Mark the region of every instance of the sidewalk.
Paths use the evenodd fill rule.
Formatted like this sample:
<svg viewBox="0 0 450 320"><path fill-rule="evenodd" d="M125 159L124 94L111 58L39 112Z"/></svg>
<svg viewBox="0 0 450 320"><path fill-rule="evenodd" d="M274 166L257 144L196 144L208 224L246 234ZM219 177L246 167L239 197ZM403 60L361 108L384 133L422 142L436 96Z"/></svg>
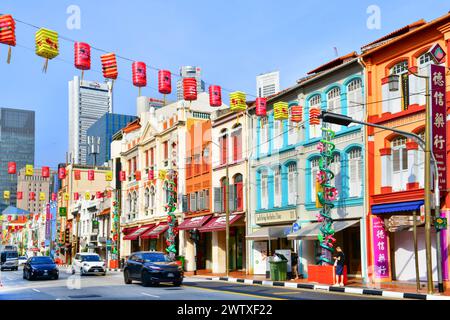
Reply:
<svg viewBox="0 0 450 320"><path fill-rule="evenodd" d="M195 276L193 272L185 272L185 276L204 278L212 280L235 282L250 284L266 285L292 287L316 290L325 290L357 294L378 295L397 298L406 298L427 300L440 299L450 300L450 290L448 289L443 293L438 293L437 284L435 284L435 291L434 295L427 295L427 290L426 283L421 282L421 290L417 292L415 283L407 282L372 283L364 284L360 278L349 278L347 284L344 288L325 285L314 282L309 282L308 279L301 279L282 281L273 281L262 275L248 275L243 272L230 272L228 279L225 273L214 274L206 270L199 270Z"/></svg>

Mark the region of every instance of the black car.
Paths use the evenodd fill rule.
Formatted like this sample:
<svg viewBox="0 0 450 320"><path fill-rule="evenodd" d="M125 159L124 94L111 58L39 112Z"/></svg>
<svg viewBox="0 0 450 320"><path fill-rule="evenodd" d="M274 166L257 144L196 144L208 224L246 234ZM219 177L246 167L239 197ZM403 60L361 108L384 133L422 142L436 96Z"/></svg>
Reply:
<svg viewBox="0 0 450 320"><path fill-rule="evenodd" d="M46 278L56 280L59 278L59 271L56 264L52 258L45 256L38 256L34 257L30 257L24 265L23 272L23 278L29 280L40 278Z"/></svg>
<svg viewBox="0 0 450 320"><path fill-rule="evenodd" d="M145 286L149 286L154 284L158 284L162 282L172 282L174 286L181 286L183 279L183 269L175 262L171 261L167 255L161 252L137 252L130 255L124 266L124 280L126 284L131 284L133 280L140 281Z"/></svg>

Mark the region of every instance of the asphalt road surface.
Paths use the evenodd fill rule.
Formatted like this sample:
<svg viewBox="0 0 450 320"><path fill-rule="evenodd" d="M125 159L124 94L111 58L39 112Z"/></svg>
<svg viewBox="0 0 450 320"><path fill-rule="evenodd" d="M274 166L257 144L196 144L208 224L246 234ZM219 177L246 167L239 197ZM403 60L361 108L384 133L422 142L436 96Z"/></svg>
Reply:
<svg viewBox="0 0 450 320"><path fill-rule="evenodd" d="M371 297L339 293L335 293L277 287L259 286L225 282L205 280L198 278L185 278L182 287L174 287L170 284L163 284L151 287L143 287L138 281L130 285L126 285L123 280L123 274L119 272L110 272L105 276L88 276L72 275L68 269L60 269L60 280L38 280L30 281L22 279L22 268L18 271L5 271L1 272L0 300L272 300L276 299L301 300L375 300L386 299L382 297Z"/></svg>

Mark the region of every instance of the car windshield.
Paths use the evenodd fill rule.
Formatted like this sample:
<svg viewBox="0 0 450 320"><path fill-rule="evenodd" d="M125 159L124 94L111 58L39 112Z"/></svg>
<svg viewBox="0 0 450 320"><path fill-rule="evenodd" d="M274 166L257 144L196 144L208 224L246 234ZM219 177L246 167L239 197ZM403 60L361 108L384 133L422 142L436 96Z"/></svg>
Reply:
<svg viewBox="0 0 450 320"><path fill-rule="evenodd" d="M28 259L24 256L20 256L19 259L21 260L25 260Z"/></svg>
<svg viewBox="0 0 450 320"><path fill-rule="evenodd" d="M168 256L160 253L146 253L142 255L145 262L169 262L171 261Z"/></svg>
<svg viewBox="0 0 450 320"><path fill-rule="evenodd" d="M97 262L101 261L101 258L99 256L95 255L83 255L85 256L81 256L81 260L84 262Z"/></svg>
<svg viewBox="0 0 450 320"><path fill-rule="evenodd" d="M16 252L6 252L6 257L9 258L18 258L18 253Z"/></svg>
<svg viewBox="0 0 450 320"><path fill-rule="evenodd" d="M31 264L54 264L53 260L49 257L35 257L31 260Z"/></svg>

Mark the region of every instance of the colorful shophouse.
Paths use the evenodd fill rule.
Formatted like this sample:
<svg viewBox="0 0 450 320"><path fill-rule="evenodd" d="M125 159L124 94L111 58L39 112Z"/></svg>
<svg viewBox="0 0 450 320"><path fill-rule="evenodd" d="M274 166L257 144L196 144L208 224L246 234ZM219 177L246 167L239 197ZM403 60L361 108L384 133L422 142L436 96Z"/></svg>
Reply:
<svg viewBox="0 0 450 320"><path fill-rule="evenodd" d="M416 281L413 233L413 220L415 214L417 223L419 274L422 281L426 279L425 233L424 220L424 181L425 159L423 151L416 141L388 130L367 127L367 190L369 215L367 220L368 234L368 259L370 275L373 281ZM420 78L414 75L435 77L430 73L431 65L439 65L445 67L443 78L448 84L450 79L448 70L450 63L448 56L450 48L450 13L428 23L420 20L395 31L363 47L361 57L365 68L367 91L366 99L368 122L390 127L416 134L424 138L425 130L426 79ZM448 229L441 232L443 278L448 280L448 254L446 250L449 236ZM444 172L443 178L447 177L447 183L440 187L441 203L440 213L448 218L450 201L447 191L449 174ZM433 279L437 281L436 232L432 226L432 253ZM440 63L434 59L432 53L439 51L439 47L448 54ZM442 105L448 109L450 96L447 91L447 100L442 99ZM439 124L444 125L447 119L443 116ZM450 148L443 140L441 148Z"/></svg>

